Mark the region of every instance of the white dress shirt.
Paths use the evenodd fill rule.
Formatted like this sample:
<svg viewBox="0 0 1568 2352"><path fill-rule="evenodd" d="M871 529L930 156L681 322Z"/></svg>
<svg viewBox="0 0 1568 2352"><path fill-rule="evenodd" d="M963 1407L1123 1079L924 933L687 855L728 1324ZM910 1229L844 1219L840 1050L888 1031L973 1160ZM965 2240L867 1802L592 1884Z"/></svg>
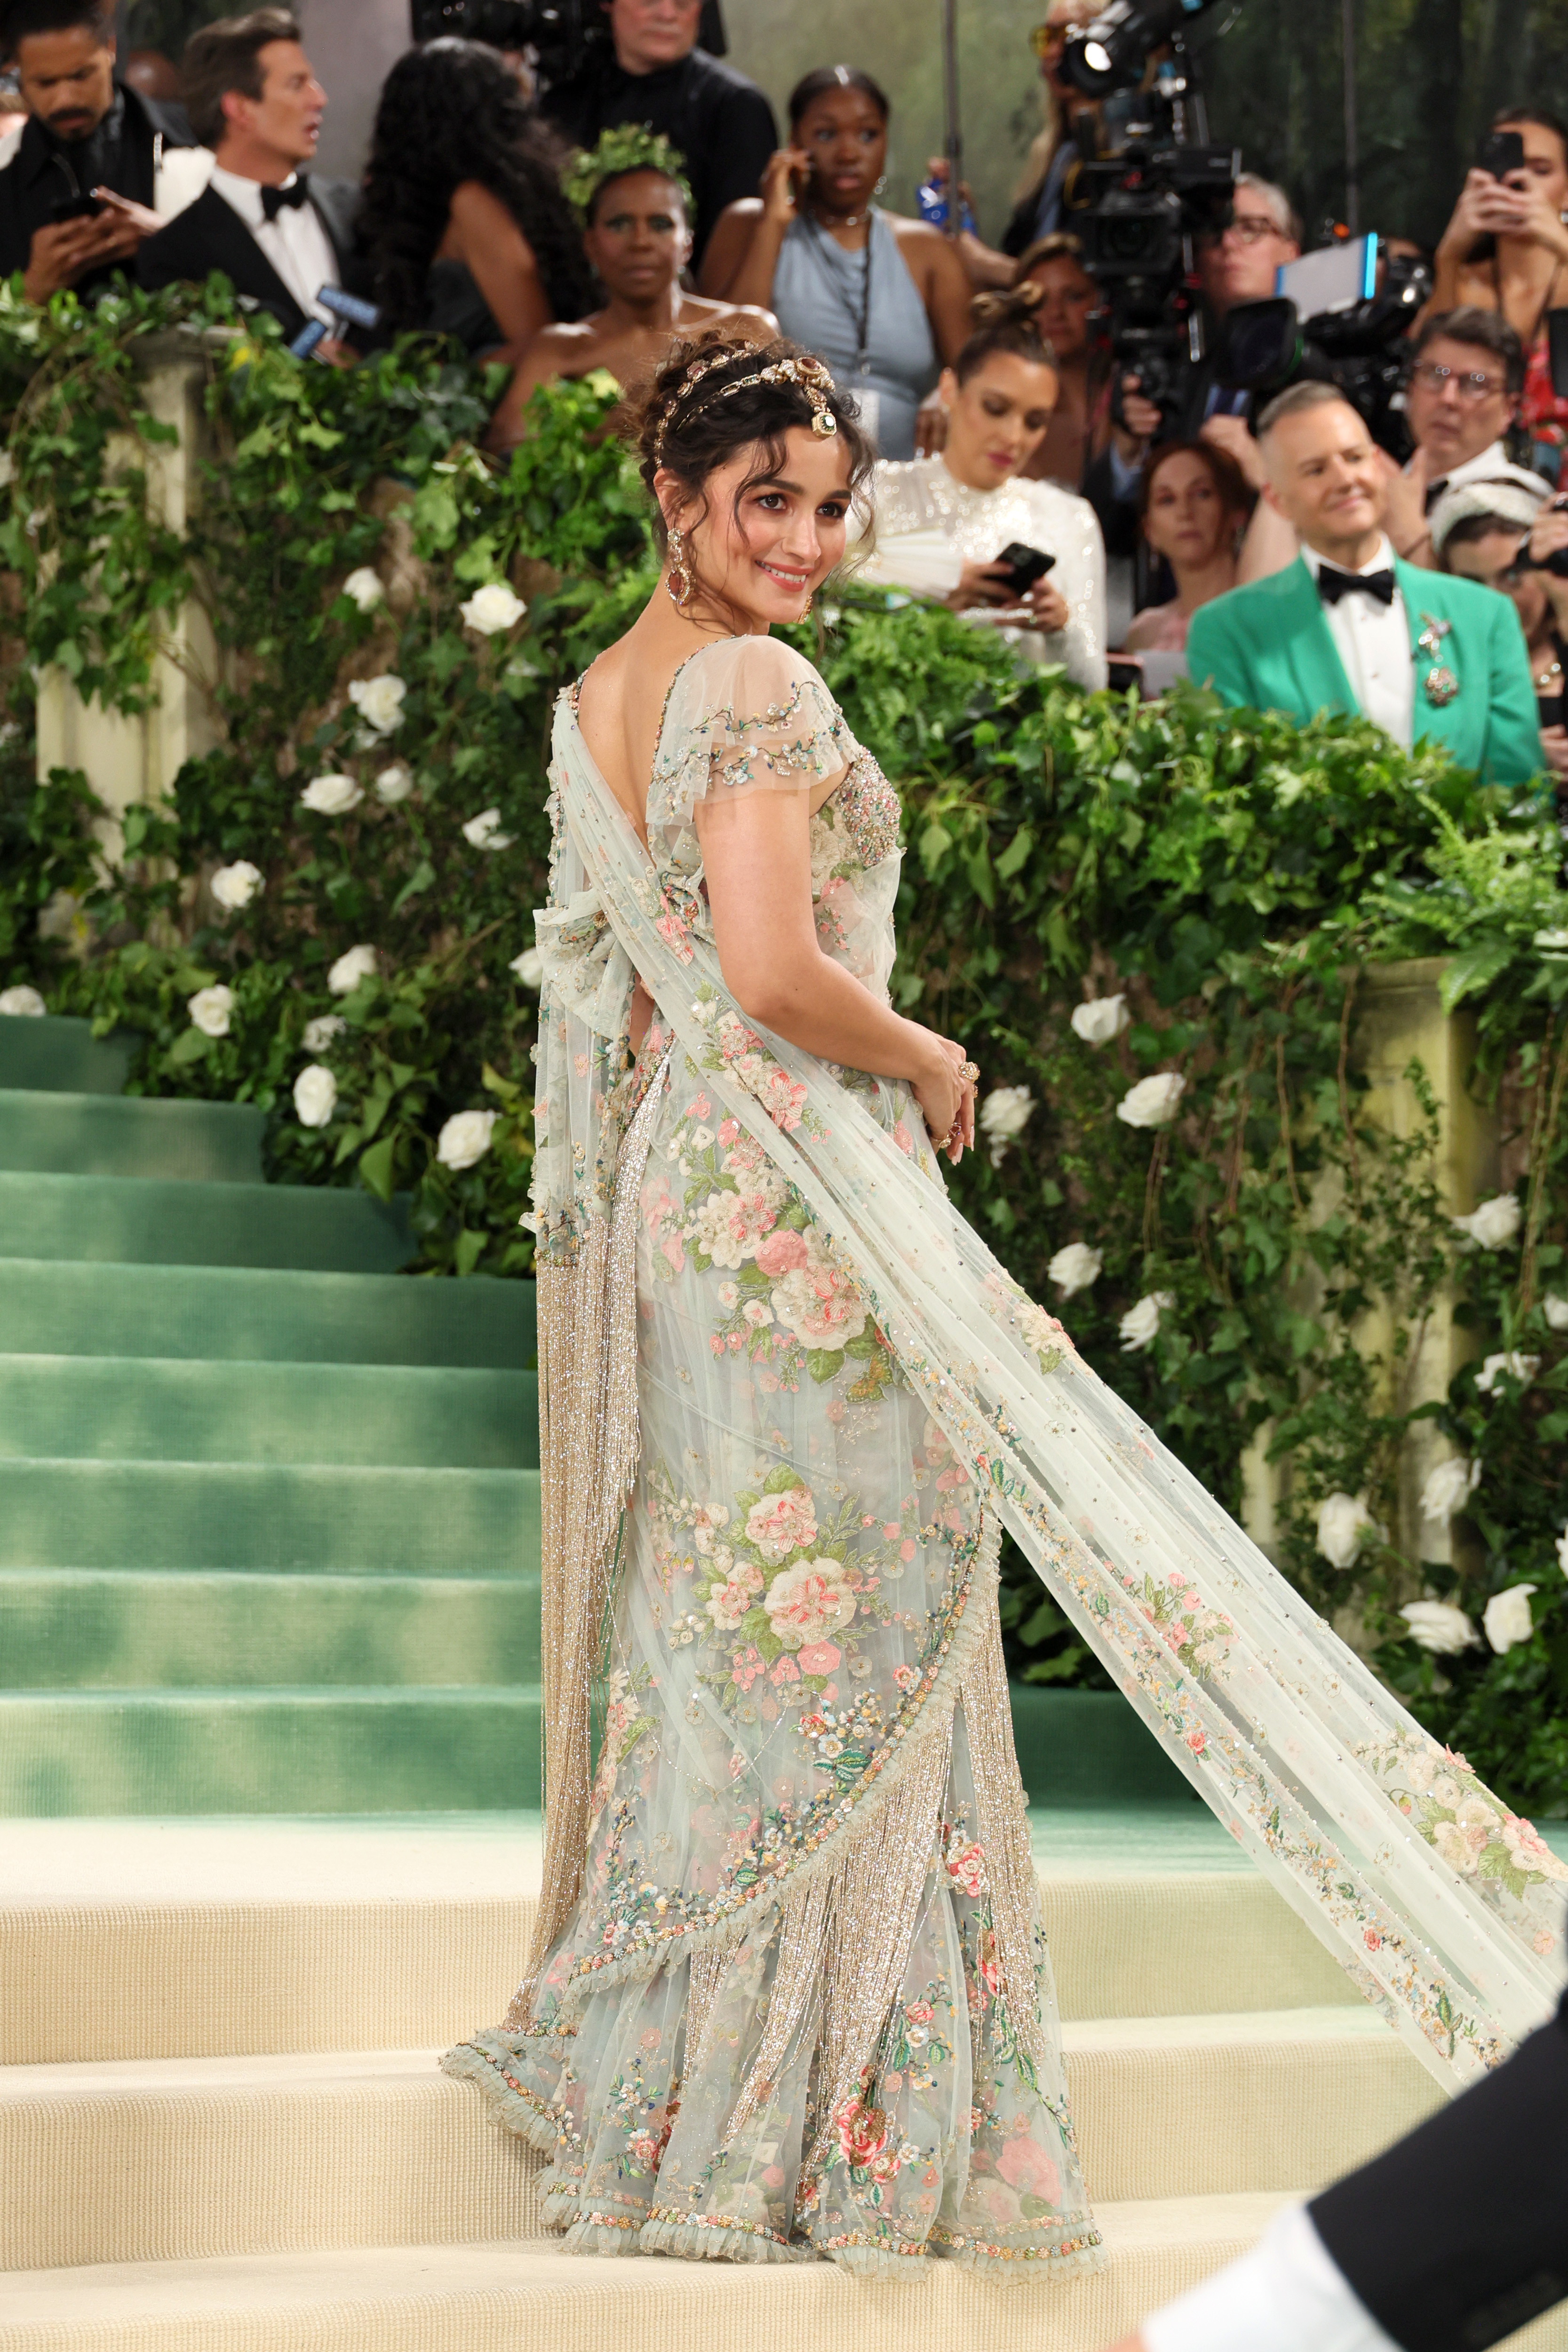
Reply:
<svg viewBox="0 0 1568 2352"><path fill-rule="evenodd" d="M1365 2309L1327 2252L1305 2207L1295 2205L1278 2216L1256 2249L1144 2321L1141 2332L1148 2352L1398 2352L1398 2348Z"/></svg>
<svg viewBox="0 0 1568 2352"><path fill-rule="evenodd" d="M240 176L215 164L210 173L210 184L241 218L283 283L306 315L335 327L332 314L317 303L316 295L322 286L338 287L340 280L336 254L317 213L309 200L298 206L282 208L272 222L266 220L261 183ZM291 187L297 175L290 173L283 187Z"/></svg>
<svg viewBox="0 0 1568 2352"><path fill-rule="evenodd" d="M1407 751L1412 741L1415 697L1415 669L1408 614L1396 581L1392 604L1386 605L1370 595L1354 592L1342 594L1335 604L1323 603L1323 614L1360 712ZM1363 575L1394 568L1394 551L1385 535L1371 561L1358 569ZM1325 558L1305 543L1300 553L1315 583Z"/></svg>
<svg viewBox="0 0 1568 2352"><path fill-rule="evenodd" d="M1504 443L1500 438L1475 457L1432 478L1425 496L1428 510L1443 490L1479 482L1509 480L1544 497L1552 495L1552 486L1540 475L1510 461Z"/></svg>

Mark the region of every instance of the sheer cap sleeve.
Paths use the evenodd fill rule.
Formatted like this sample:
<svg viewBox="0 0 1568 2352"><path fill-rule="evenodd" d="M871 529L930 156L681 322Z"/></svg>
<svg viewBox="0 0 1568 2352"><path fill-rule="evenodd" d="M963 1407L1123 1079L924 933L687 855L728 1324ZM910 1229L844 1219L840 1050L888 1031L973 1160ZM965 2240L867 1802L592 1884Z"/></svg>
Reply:
<svg viewBox="0 0 1568 2352"><path fill-rule="evenodd" d="M821 677L809 661L783 642L763 635L720 640L690 657L677 674L668 697L651 776L647 812L648 827L689 823L694 806L712 793L736 794L762 790L802 791L843 773L862 752Z"/></svg>

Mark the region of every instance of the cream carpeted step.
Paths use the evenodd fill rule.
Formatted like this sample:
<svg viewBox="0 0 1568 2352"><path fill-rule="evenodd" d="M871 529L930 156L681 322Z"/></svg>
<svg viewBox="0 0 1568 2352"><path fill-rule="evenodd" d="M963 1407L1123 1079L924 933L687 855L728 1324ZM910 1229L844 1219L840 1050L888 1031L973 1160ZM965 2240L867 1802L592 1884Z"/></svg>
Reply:
<svg viewBox="0 0 1568 2352"><path fill-rule="evenodd" d="M781 2343L852 2342L858 2352L1098 2352L1145 2313L1252 2243L1280 2200L1269 2195L1103 2209L1099 2217L1109 2255L1100 2273L1029 2287L977 2282L971 2273L939 2264L907 2284L856 2282L825 2263L763 2267L569 2257L548 2243L390 2247L369 2252L289 2254L33 2273L5 2278L0 2311L0 2352L774 2352Z"/></svg>
<svg viewBox="0 0 1568 2352"><path fill-rule="evenodd" d="M1096 2275L1027 2286L976 2281L970 2273L935 2263L912 2283L864 2284L820 2264L749 2269L716 2264L573 2258L544 2245L402 2246L369 2252L292 2254L36 2273L7 2278L0 2319L0 2352L774 2352L781 2343L850 2343L863 2352L1095 2352L1127 2333L1151 2309L1247 2248L1282 2200L1257 2194L1100 2208L1108 2261ZM1560 2308L1508 2340L1507 2352L1568 2352L1568 2315Z"/></svg>
<svg viewBox="0 0 1568 2352"><path fill-rule="evenodd" d="M434 2052L392 2052L18 2067L0 2071L0 2176L10 2185L0 2219L0 2269L186 2258L224 2253L524 2236L539 2232L533 2186L538 2161L492 2124L473 2088L439 2074ZM1069 2089L1091 2197L1110 2200L1297 2189L1321 2183L1395 2138L1440 2102L1440 2092L1377 2017L1364 2007L1071 2024L1065 2029Z"/></svg>
<svg viewBox="0 0 1568 2352"><path fill-rule="evenodd" d="M437 2046L502 2013L524 1963L541 1861L537 1816L496 1815L416 1822L58 1821L0 1822L0 2064ZM1136 1818L1097 1830L1093 1815L1036 1815L1036 1845L1061 2011L1069 2020L1361 2004L1354 1990L1302 1924L1196 1808L1192 1821L1138 1840Z"/></svg>

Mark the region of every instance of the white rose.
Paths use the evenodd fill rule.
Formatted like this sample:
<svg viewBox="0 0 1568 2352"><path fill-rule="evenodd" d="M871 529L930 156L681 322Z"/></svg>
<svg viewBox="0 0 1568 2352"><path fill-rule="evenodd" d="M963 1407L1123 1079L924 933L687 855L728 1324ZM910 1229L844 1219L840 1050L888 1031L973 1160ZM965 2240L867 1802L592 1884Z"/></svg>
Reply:
<svg viewBox="0 0 1568 2352"><path fill-rule="evenodd" d="M1317 1517L1317 1548L1334 1568L1343 1570L1352 1567L1367 1535L1374 1530L1374 1525L1363 1498L1336 1492L1321 1502Z"/></svg>
<svg viewBox="0 0 1568 2352"><path fill-rule="evenodd" d="M1568 1528L1565 1528L1556 1539L1554 1548L1558 1560L1565 1578L1568 1578Z"/></svg>
<svg viewBox="0 0 1568 2352"><path fill-rule="evenodd" d="M1475 1874L1479 1857L1463 1831L1453 1822L1440 1821L1433 1828L1431 1837L1433 1846L1442 1859L1458 1873L1464 1875Z"/></svg>
<svg viewBox="0 0 1568 2352"><path fill-rule="evenodd" d="M385 592L380 577L372 566L360 566L350 572L342 583L341 593L348 596L362 614L370 612L384 601Z"/></svg>
<svg viewBox="0 0 1568 2352"><path fill-rule="evenodd" d="M1116 1106L1116 1116L1129 1125L1137 1128L1152 1128L1167 1124L1173 1119L1186 1081L1180 1073L1162 1072L1138 1082Z"/></svg>
<svg viewBox="0 0 1568 2352"><path fill-rule="evenodd" d="M1034 1106L1034 1097L1026 1087L1002 1086L993 1089L981 1104L978 1116L980 1129L994 1142L1011 1140L1020 1134L1030 1118Z"/></svg>
<svg viewBox="0 0 1568 2352"><path fill-rule="evenodd" d="M1500 1380L1505 1373L1522 1385L1529 1385L1539 1369L1540 1358L1517 1351L1508 1353L1495 1353L1485 1358L1481 1371L1475 1376L1478 1392L1491 1394L1496 1391Z"/></svg>
<svg viewBox="0 0 1568 2352"><path fill-rule="evenodd" d="M1151 1345L1158 1330L1162 1314L1174 1307L1175 1295L1168 1291L1144 1295L1121 1319L1119 1328L1123 1352L1141 1351Z"/></svg>
<svg viewBox="0 0 1568 2352"><path fill-rule="evenodd" d="M531 990L538 990L542 984L543 974L542 959L538 948L527 948L509 962L508 968L514 973L521 985Z"/></svg>
<svg viewBox="0 0 1568 2352"><path fill-rule="evenodd" d="M45 1001L36 988L25 983L11 985L0 992L0 1014L16 1017L37 1017L46 1013Z"/></svg>
<svg viewBox="0 0 1568 2352"><path fill-rule="evenodd" d="M527 606L504 581L487 583L458 607L467 626L478 634L488 636L510 629L526 613Z"/></svg>
<svg viewBox="0 0 1568 2352"><path fill-rule="evenodd" d="M1543 1309L1549 1328L1554 1330L1568 1329L1568 1300L1549 1292L1543 1300Z"/></svg>
<svg viewBox="0 0 1568 2352"><path fill-rule="evenodd" d="M1076 1034L1086 1043L1097 1046L1112 1041L1128 1028L1131 1017L1127 1011L1125 995L1118 994L1079 1004L1071 1013L1071 1026Z"/></svg>
<svg viewBox="0 0 1568 2352"><path fill-rule="evenodd" d="M337 1102L338 1089L332 1071L318 1063L311 1063L300 1073L295 1081L292 1092L296 1115L303 1126L313 1129L324 1128L331 1122Z"/></svg>
<svg viewBox="0 0 1568 2352"><path fill-rule="evenodd" d="M201 989L187 1000L187 1009L194 1026L208 1036L217 1040L229 1033L235 992L226 985L221 983Z"/></svg>
<svg viewBox="0 0 1568 2352"><path fill-rule="evenodd" d="M347 1024L342 1016L327 1014L313 1018L306 1024L301 1040L303 1050L312 1055L318 1055L328 1050L333 1040L346 1029Z"/></svg>
<svg viewBox="0 0 1568 2352"><path fill-rule="evenodd" d="M384 805L393 806L400 803L410 796L414 789L414 775L405 764L400 761L391 764L378 772L374 781L374 788L377 798Z"/></svg>
<svg viewBox="0 0 1568 2352"><path fill-rule="evenodd" d="M1456 1605L1436 1601L1425 1601L1405 1604L1399 1612L1408 1624L1412 1637L1422 1649L1437 1655L1453 1655L1476 1643L1479 1637L1466 1612Z"/></svg>
<svg viewBox="0 0 1568 2352"><path fill-rule="evenodd" d="M1423 1485L1419 1505L1422 1518L1438 1526L1447 1526L1475 1490L1480 1478L1480 1463L1457 1457L1436 1465Z"/></svg>
<svg viewBox="0 0 1568 2352"><path fill-rule="evenodd" d="M349 698L367 726L381 735L395 731L403 718L403 704L407 689L405 681L392 674L384 674L369 680L351 682L348 690Z"/></svg>
<svg viewBox="0 0 1568 2352"><path fill-rule="evenodd" d="M327 976L327 986L330 992L341 996L348 994L364 980L374 975L377 969L377 952L374 946L361 943L345 951L330 967Z"/></svg>
<svg viewBox="0 0 1568 2352"><path fill-rule="evenodd" d="M211 877L210 887L214 898L226 911L237 911L247 907L263 887L263 879L260 870L250 861L240 860L216 869Z"/></svg>
<svg viewBox="0 0 1568 2352"><path fill-rule="evenodd" d="M358 805L363 796L362 788L354 778L345 773L333 772L319 776L310 782L300 795L300 804L313 813L330 816L344 814Z"/></svg>
<svg viewBox="0 0 1568 2352"><path fill-rule="evenodd" d="M1454 1227L1487 1250L1495 1250L1511 1244L1517 1237L1521 1221L1521 1206L1516 1195L1510 1192L1499 1195L1483 1202L1468 1215L1451 1219Z"/></svg>
<svg viewBox="0 0 1568 2352"><path fill-rule="evenodd" d="M1098 1278L1102 1269L1102 1254L1091 1245L1075 1241L1057 1251L1047 1265L1047 1277L1058 1286L1065 1298L1090 1286Z"/></svg>
<svg viewBox="0 0 1568 2352"><path fill-rule="evenodd" d="M1501 1654L1531 1638L1533 1623L1529 1600L1538 1588L1532 1584L1519 1584L1493 1595L1489 1601L1483 1615L1483 1627L1488 1640L1495 1653Z"/></svg>
<svg viewBox="0 0 1568 2352"><path fill-rule="evenodd" d="M462 836L474 847L498 852L510 845L514 837L501 833L499 807L492 806L482 811L461 826Z"/></svg>
<svg viewBox="0 0 1568 2352"><path fill-rule="evenodd" d="M437 1158L441 1164L457 1171L474 1166L489 1150L498 1111L465 1111L447 1118L437 1137Z"/></svg>

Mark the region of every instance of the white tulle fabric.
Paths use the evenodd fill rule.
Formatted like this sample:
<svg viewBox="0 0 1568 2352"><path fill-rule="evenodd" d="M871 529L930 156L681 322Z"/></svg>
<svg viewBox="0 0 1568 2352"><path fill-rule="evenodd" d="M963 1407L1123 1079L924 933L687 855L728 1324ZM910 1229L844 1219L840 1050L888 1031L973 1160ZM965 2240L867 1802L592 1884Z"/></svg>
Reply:
<svg viewBox="0 0 1568 2352"><path fill-rule="evenodd" d="M564 1265L614 1205L622 1139L651 1082L659 1103L637 1182L639 1375L646 1433L611 1654L616 1672L581 1903L508 2032L477 2036L447 2063L485 2086L512 2126L558 2151L585 2115L625 2175L631 2111L649 2116L643 2203L576 2241L609 2252L617 2228L651 2248L766 2259L903 2248L1091 2256L1041 1953L1025 2077L973 2039L984 2001L983 1865L964 1857L986 1779L966 1758L965 1705L982 1723L979 1654L994 1603L995 1527L1001 1522L1202 1797L1439 2079L1454 2089L1543 2019L1559 1991L1563 1869L1532 1832L1426 1735L1024 1294L947 1202L905 1090L825 1065L747 1021L725 991L711 938L691 811L705 793L839 785L811 830L819 939L876 991L886 989L897 873L884 789L809 663L766 639L705 648L676 677L649 787L647 850L588 757L569 697L556 714L552 903L537 919L544 965L534 1202L542 1265ZM789 2017L814 1882L846 1886L844 1855L899 1781L903 1738L925 1760L904 1777L903 1816L936 1800L934 1882L900 1929L909 1963L870 2068L834 2116L812 2116L837 2026L816 2012L762 2065L757 2035L770 2002ZM702 1867L617 1883L629 1825L644 1859L711 1785L721 1717L738 1790L774 1766L780 1716L740 1727L733 1668L680 1682L717 1623L740 1648L765 1622L756 1687L781 1656L816 1667L816 1713L853 1713L867 1685L889 1705L799 1782L714 1820ZM930 2111L897 2119L877 2086L932 2074L892 2061L910 2024L964 2053ZM826 1521L847 1493L855 1414L879 1412L864 1559L839 1528L837 1589ZM689 2200L659 2205L668 2179L714 2184L715 2136L742 2158L722 2244L705 2242ZM728 1158L787 1244L681 1204ZM953 2086L982 2070L1006 2087L998 2143ZM625 1043L634 971L654 996L657 1025L635 1072ZM784 2104L747 2143L735 2102L760 2069ZM901 1618L870 1573L876 1546L913 1570ZM564 2220L582 2214L592 2151L559 2173ZM687 1628L672 1597L694 1570L708 1600ZM702 1364L745 1382L726 1397L690 1394ZM898 1483L936 1488L914 1512L899 1525ZM552 2085L577 2063L571 2124ZM652 1696L661 1676L679 1683L685 1711ZM725 1592L711 1582L715 1545L730 1556ZM875 2195L918 2153L926 2171ZM808 2124L837 2145L802 2149Z"/></svg>

